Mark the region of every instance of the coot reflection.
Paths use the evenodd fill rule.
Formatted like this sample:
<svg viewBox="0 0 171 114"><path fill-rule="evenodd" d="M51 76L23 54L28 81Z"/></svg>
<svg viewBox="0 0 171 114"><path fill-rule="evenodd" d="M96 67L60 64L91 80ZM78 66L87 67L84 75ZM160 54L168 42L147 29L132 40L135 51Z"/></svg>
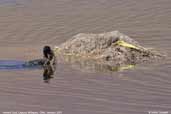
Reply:
<svg viewBox="0 0 171 114"><path fill-rule="evenodd" d="M0 70L30 70L39 69L43 69L43 79L46 81L44 82L49 82L50 78L52 78L56 68L55 66L56 64L56 59L55 55L53 51L50 47L51 46L44 46L43 51L43 58L41 59L37 59L29 61L12 60L0 60Z"/></svg>
<svg viewBox="0 0 171 114"><path fill-rule="evenodd" d="M54 73L56 69L55 65L47 64L49 65L44 66L43 68L44 70L43 75L43 79L45 83L49 83L50 79L53 78Z"/></svg>

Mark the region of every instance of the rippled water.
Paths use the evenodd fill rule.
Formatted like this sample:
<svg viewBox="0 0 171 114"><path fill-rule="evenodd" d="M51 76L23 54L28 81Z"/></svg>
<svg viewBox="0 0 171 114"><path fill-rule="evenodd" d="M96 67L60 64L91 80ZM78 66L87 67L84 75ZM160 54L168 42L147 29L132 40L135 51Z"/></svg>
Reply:
<svg viewBox="0 0 171 114"><path fill-rule="evenodd" d="M58 61L56 72L53 79L52 78L48 84L43 82L43 70L26 70L0 71L0 111L61 111L65 114L148 114L148 111L165 111L171 113L171 60L170 56L171 32L171 0L145 0L141 1L135 0L0 0L0 60L29 60L42 57L42 48L46 43L52 46L57 45L69 39L74 35L81 32L84 33L96 33L117 30L133 38L146 47L152 47L161 51L167 54L167 58L157 63L144 64L138 65L132 69L115 72L88 72L85 70L78 69L73 65Z"/></svg>

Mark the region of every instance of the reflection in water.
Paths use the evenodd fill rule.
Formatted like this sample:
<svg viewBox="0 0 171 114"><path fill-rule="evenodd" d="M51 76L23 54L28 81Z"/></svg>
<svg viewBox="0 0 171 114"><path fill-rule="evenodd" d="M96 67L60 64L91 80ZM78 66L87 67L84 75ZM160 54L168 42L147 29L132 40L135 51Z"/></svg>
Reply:
<svg viewBox="0 0 171 114"><path fill-rule="evenodd" d="M56 58L60 59L60 62L63 62L69 64L69 66L73 67L75 69L82 70L80 71L87 72L114 72L121 71L129 69L133 69L135 66L135 64L122 64L124 65L117 64L113 64L115 63L111 64L106 62L96 61L98 60L85 59L80 57L67 55L58 55L58 57Z"/></svg>
<svg viewBox="0 0 171 114"><path fill-rule="evenodd" d="M43 78L45 83L49 83L50 79L53 78L54 73L56 69L56 66L55 65L47 64L49 65L45 65L43 68L44 70L43 74Z"/></svg>
<svg viewBox="0 0 171 114"><path fill-rule="evenodd" d="M26 70L41 69L42 67L41 63L40 65L40 60L35 60L27 62L18 60L0 60L0 70Z"/></svg>
<svg viewBox="0 0 171 114"><path fill-rule="evenodd" d="M0 60L0 70L29 70L42 69L43 67L43 77L44 81L48 83L51 78L53 78L54 73L56 69L56 64L50 65L52 64L47 64L43 66L44 62L44 59L39 59L35 60L32 60L27 62L23 61L11 60Z"/></svg>

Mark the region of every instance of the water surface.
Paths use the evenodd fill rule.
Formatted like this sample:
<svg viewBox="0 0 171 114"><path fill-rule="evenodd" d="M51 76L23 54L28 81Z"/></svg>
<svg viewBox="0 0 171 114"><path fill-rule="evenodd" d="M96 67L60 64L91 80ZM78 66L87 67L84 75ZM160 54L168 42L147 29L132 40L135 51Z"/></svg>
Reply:
<svg viewBox="0 0 171 114"><path fill-rule="evenodd" d="M141 1L135 0L56 0L16 0L11 2L0 6L0 60L29 60L43 57L42 56L42 48L46 43L52 46L60 44L71 38L74 35L78 33L97 33L118 30L137 40L141 44L146 47L152 47L161 51L167 54L167 58L159 62L147 64L137 65L134 69L115 72L101 72L97 71L89 72L86 70L77 69L74 65L63 63L59 61L54 77L49 83L44 83L42 78L43 70L18 70L0 71L0 111L41 111L61 111L65 114L148 114L148 111L167 111L171 114L171 60L170 56L171 32L171 0L145 0Z"/></svg>

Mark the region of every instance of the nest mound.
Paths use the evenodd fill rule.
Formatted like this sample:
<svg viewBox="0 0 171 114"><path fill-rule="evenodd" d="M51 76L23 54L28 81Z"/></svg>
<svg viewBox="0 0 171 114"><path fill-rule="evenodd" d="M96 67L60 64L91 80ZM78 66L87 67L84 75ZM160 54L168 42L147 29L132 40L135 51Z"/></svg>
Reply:
<svg viewBox="0 0 171 114"><path fill-rule="evenodd" d="M80 59L80 58L86 60L90 59L104 64L113 65L134 64L150 61L153 61L158 59L162 57L162 55L155 51L150 49L145 48L142 46L136 41L128 36L123 34L118 31L114 31L110 32L97 34L88 34L82 33L78 34L69 40L55 48L55 52L57 55L74 56Z"/></svg>

